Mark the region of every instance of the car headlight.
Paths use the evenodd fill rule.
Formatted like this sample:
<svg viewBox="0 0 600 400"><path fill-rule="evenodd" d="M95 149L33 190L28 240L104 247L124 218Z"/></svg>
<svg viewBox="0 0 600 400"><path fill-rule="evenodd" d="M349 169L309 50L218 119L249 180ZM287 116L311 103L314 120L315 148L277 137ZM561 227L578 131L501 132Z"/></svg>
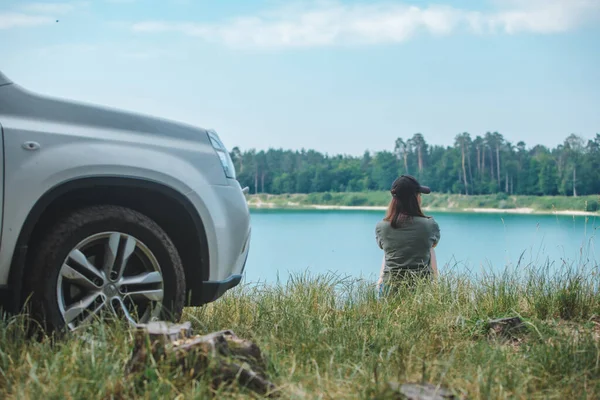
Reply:
<svg viewBox="0 0 600 400"><path fill-rule="evenodd" d="M220 160L225 173L226 177L232 179L236 179L236 174L234 165L232 160L228 152L218 136L215 131L208 131L208 135L212 146L216 152Z"/></svg>

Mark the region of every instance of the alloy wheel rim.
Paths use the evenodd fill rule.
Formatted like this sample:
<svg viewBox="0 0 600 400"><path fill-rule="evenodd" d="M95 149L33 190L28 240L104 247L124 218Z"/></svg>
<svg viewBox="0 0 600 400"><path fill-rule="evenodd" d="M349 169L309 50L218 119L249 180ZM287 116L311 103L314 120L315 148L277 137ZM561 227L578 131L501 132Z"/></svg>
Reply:
<svg viewBox="0 0 600 400"><path fill-rule="evenodd" d="M157 319L160 313L164 296L164 284L161 269L157 259L147 246L134 236L120 232L102 232L84 239L71 250L63 262L58 275L57 290L58 305L63 319L71 331L95 318L103 316L106 312L119 318L124 317L130 324L135 325Z"/></svg>

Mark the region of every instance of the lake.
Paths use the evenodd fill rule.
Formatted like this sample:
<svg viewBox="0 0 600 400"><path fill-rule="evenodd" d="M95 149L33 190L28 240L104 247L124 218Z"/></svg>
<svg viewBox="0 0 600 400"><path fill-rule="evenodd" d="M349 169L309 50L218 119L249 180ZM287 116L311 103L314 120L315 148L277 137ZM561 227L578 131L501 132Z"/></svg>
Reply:
<svg viewBox="0 0 600 400"><path fill-rule="evenodd" d="M290 274L318 274L331 272L337 274L376 281L381 265L383 253L376 244L374 231L376 223L384 217L384 211L292 210L261 210L251 210L253 235L245 276L245 282L267 282L286 281ZM549 265L554 271L564 267L564 262L596 264L600 259L600 218L577 216L489 214L434 212L430 213L440 225L441 239L436 251L440 273L455 271L477 274L483 271L498 273L511 266L533 264L537 266Z"/></svg>

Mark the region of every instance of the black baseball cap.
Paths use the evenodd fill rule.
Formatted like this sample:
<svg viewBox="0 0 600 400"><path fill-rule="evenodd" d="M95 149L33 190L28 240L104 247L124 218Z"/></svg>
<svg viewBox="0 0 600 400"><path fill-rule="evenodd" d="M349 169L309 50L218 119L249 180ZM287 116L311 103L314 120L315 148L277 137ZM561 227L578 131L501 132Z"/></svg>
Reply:
<svg viewBox="0 0 600 400"><path fill-rule="evenodd" d="M420 193L427 194L431 193L431 189L427 186L421 185L414 176L406 175L402 175L395 180L392 185L391 191L392 195L400 197L403 196Z"/></svg>

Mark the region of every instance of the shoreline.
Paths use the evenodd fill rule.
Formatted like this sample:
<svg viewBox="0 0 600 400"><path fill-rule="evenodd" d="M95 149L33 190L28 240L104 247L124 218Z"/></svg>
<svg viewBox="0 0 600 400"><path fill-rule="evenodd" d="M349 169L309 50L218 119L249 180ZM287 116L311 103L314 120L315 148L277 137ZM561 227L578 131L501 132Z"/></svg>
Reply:
<svg viewBox="0 0 600 400"><path fill-rule="evenodd" d="M486 214L513 214L536 215L551 215L574 216L589 216L600 217L600 213L588 211L570 210L537 210L525 207L521 208L506 209L494 208L435 208L423 207L423 211L441 213L448 212ZM289 203L284 205L268 202L248 202L249 209L298 210L334 210L357 211L384 211L388 208L385 206L352 206L330 205L302 205L298 203Z"/></svg>

